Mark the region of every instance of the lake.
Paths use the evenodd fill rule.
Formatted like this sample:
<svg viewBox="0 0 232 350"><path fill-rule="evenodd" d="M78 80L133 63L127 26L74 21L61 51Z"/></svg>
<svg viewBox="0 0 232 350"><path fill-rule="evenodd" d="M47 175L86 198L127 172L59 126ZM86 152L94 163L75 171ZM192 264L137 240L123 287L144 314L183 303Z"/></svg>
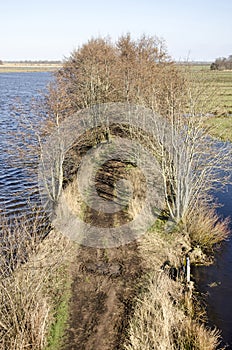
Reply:
<svg viewBox="0 0 232 350"><path fill-rule="evenodd" d="M19 127L18 120L13 117L12 108L16 105L19 98L23 107L28 117L33 117L31 114L31 99L39 96L38 90L46 91L46 86L52 78L52 74L47 72L39 72L37 73L8 73L0 74L0 179L0 208L8 215L20 214L23 215L28 208L28 202L34 199L29 194L36 186L36 178L32 179L28 171L23 165L22 160L16 156L17 152L18 146L13 134ZM206 298L208 305L207 309L211 324L214 324L222 330L224 341L229 344L232 350L232 247L232 240L228 240L216 256L216 263L209 267L198 267L194 272L194 276L199 287L199 290L206 294ZM223 216L231 216L232 200L232 186L228 186L226 192L215 194L224 206L218 210ZM214 287L210 287L213 283Z"/></svg>
<svg viewBox="0 0 232 350"><path fill-rule="evenodd" d="M18 157L19 142L16 138L14 134L19 128L19 121L12 112L15 107L20 104L25 112L27 118L32 118L31 111L31 104L32 98L39 98L41 91L45 91L47 85L52 78L51 73L45 72L37 73L4 73L0 74L0 166L0 207L2 211L7 213L7 215L24 213L26 208L32 199L30 195L35 187L37 178L32 179L27 170L23 165L23 160Z"/></svg>

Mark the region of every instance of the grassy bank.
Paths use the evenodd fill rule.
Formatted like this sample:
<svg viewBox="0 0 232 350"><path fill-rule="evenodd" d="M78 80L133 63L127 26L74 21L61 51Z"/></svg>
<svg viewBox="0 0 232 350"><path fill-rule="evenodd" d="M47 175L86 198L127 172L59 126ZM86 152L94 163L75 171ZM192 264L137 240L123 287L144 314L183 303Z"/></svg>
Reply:
<svg viewBox="0 0 232 350"><path fill-rule="evenodd" d="M206 119L205 124L207 126L210 128L210 134L214 137L218 138L224 141L228 141L232 142L232 116L214 116L216 117L211 117Z"/></svg>
<svg viewBox="0 0 232 350"><path fill-rule="evenodd" d="M59 293L62 294L56 302L53 313L53 319L48 330L47 343L45 350L59 350L64 342L64 335L69 315L69 302L71 295L71 275L70 277L68 266L65 266L60 273L60 277L63 281L61 290L59 290ZM63 278L66 274L67 278Z"/></svg>
<svg viewBox="0 0 232 350"><path fill-rule="evenodd" d="M50 350L59 349L64 332L65 325L68 315L68 302L70 294L70 287L69 268L73 254L73 245L63 236L53 231L41 242L39 241L36 220L33 227L23 219L19 221L17 219L11 229L7 224L1 223L3 238L1 246L0 269L1 274L0 281L0 298L1 302L0 311L0 349L18 350L27 349L39 350L44 349Z"/></svg>
<svg viewBox="0 0 232 350"><path fill-rule="evenodd" d="M124 347L125 350L149 350L154 349L177 350L209 350L216 349L220 341L219 332L216 330L209 330L199 319L199 313L195 310L191 288L187 289L183 287L180 283L174 281L168 277L165 273L161 273L154 271L146 282L146 290L142 296L138 298L135 308L134 316L130 321L128 333L129 335L128 340Z"/></svg>
<svg viewBox="0 0 232 350"><path fill-rule="evenodd" d="M136 242L117 248L100 249L87 247L81 249L57 232L53 231L42 242L38 241L36 223L33 236L24 221L16 222L12 231L8 226L4 226L4 243L1 247L0 310L0 349L19 350L25 349L48 350L69 349L67 326L71 313L73 321L71 331L78 344L94 344L93 349L109 349L109 347L100 347L104 343L115 338L120 347L110 347L131 350L169 349L215 350L220 341L219 331L207 329L204 320L204 313L197 300L192 283L187 283L184 268L187 254L192 263L208 263L207 253L212 253L213 244L226 238L228 233L226 225L219 223L213 212L209 215L207 210L201 210L201 215L192 216L187 226L176 227L163 220L157 220L147 233ZM74 299L73 291L77 291Z"/></svg>
<svg viewBox="0 0 232 350"><path fill-rule="evenodd" d="M211 350L220 348L220 332L215 329L211 329L206 326L207 318L204 309L198 299L198 295L195 290L193 282L186 283L186 277L183 270L187 253L193 263L205 263L208 259L203 249L199 248L202 242L192 228L189 233L183 229L177 229L172 232L167 233L164 222L158 221L154 226L140 241L140 253L146 265L148 273L141 279L141 291L136 300L127 331L127 338L123 348L125 350L148 350L152 349L179 350L191 349L192 350ZM215 218L211 217L211 222L206 225L205 221L208 221L207 213L205 213L205 219L201 218L201 228L206 230L215 223ZM223 226L217 227L217 231L226 233ZM212 238L216 235L211 233ZM199 229L199 221L197 225Z"/></svg>

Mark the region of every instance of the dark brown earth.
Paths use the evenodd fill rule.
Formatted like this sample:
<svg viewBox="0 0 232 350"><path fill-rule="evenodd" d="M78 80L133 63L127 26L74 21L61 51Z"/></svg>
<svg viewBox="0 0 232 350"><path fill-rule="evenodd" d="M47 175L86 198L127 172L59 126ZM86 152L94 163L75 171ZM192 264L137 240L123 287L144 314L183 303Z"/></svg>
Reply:
<svg viewBox="0 0 232 350"><path fill-rule="evenodd" d="M141 260L138 251L136 243L132 243L123 247L110 249L98 249L83 247L79 249L77 258L72 267L73 280L72 291L72 298L70 304L70 314L69 327L66 333L64 350L78 349L81 350L93 350L120 349L124 339L129 316L132 310L133 301L139 289L139 280L142 273Z"/></svg>
<svg viewBox="0 0 232 350"><path fill-rule="evenodd" d="M141 276L144 272L142 266L142 260L140 256L138 246L136 242L135 242L116 248L101 249L82 246L78 249L76 257L71 269L72 279L72 296L70 302L70 315L65 337L65 343L62 350L111 350L122 349L123 340L124 341L129 318L133 311L134 300L139 291L139 283ZM110 161L100 171L96 178L96 187L98 194L102 197L115 201L114 183L121 178L128 176L127 165L121 163L116 161ZM108 215L99 213L87 206L85 214L85 220L101 227L113 227L115 222L118 225L131 220L131 215L123 209L116 214Z"/></svg>

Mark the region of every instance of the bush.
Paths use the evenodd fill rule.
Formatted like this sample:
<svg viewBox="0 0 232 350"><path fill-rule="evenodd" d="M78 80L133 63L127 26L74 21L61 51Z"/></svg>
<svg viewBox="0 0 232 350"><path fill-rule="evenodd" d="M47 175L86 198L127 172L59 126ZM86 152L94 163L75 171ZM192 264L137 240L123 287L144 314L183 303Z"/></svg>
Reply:
<svg viewBox="0 0 232 350"><path fill-rule="evenodd" d="M216 244L220 243L227 238L230 232L228 224L228 220L220 220L215 210L206 206L201 205L188 215L187 214L186 225L187 231L190 237L191 243L193 247L199 246L203 252L212 252Z"/></svg>

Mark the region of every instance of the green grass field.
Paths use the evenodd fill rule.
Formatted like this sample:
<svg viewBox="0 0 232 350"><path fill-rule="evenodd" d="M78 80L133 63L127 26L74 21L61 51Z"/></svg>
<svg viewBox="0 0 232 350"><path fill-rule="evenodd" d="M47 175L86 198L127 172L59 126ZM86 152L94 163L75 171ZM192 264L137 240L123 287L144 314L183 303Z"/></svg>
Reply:
<svg viewBox="0 0 232 350"><path fill-rule="evenodd" d="M232 70L222 71L214 71L210 70L210 65L191 65L190 67L192 72L198 76L199 76L199 80L203 81L207 85L212 87L215 91L217 96L215 96L217 99L218 109L220 112L219 114L227 115L232 113Z"/></svg>
<svg viewBox="0 0 232 350"><path fill-rule="evenodd" d="M232 114L232 71L209 71L211 72L207 74L207 78L208 82L212 84L217 90L219 97L220 107L225 110L224 111L225 114Z"/></svg>
<svg viewBox="0 0 232 350"><path fill-rule="evenodd" d="M212 128L211 134L214 136L224 140L230 140L232 143L232 71L210 71L208 76L208 80L216 89L218 94L219 108L222 112L220 115L220 113L214 118L209 118L207 122Z"/></svg>
<svg viewBox="0 0 232 350"><path fill-rule="evenodd" d="M211 135L224 141L228 141L232 142L232 116L221 116L217 117L212 117L207 119L206 121L206 125L211 127L210 133Z"/></svg>
<svg viewBox="0 0 232 350"><path fill-rule="evenodd" d="M209 106L209 113L213 113L216 115L210 117L206 119L206 125L212 127L210 132L212 136L219 138L223 140L228 140L232 142L232 71L214 71L210 70L210 65L191 65L190 67L192 72L198 77L199 75L199 83L205 83L209 88L210 86L215 93L212 98L216 100L215 101L216 110L211 110Z"/></svg>

